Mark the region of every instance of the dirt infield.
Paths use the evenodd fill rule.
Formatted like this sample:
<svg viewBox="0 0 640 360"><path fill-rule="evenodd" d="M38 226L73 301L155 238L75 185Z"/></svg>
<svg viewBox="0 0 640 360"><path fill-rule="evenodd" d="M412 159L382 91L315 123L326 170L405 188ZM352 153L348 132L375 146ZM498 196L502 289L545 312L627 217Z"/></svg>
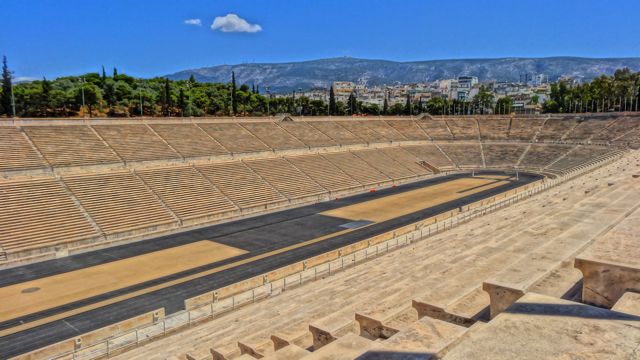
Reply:
<svg viewBox="0 0 640 360"><path fill-rule="evenodd" d="M0 308L0 322L62 305L117 289L126 287L172 274L182 271L246 253L246 251L209 241L197 242L126 259L119 260L83 269L38 279L6 287L0 288L0 296L4 305Z"/></svg>
<svg viewBox="0 0 640 360"><path fill-rule="evenodd" d="M510 177L503 175L485 176L457 179L452 181L381 198L328 211L321 213L325 215L354 220L366 220L374 222L379 222L388 220L451 201L475 194L482 191L504 185L509 182Z"/></svg>

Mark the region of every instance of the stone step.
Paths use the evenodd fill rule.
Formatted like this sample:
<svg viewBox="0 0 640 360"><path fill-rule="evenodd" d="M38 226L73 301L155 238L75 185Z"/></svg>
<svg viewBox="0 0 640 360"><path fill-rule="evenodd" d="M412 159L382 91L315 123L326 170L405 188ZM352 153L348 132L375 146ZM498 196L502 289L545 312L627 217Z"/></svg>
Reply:
<svg viewBox="0 0 640 360"><path fill-rule="evenodd" d="M261 358L265 356L269 355L275 352L275 348L274 343L269 336L270 330L263 330L257 332L249 338L239 340L237 344L240 349L241 354L248 354L256 358Z"/></svg>
<svg viewBox="0 0 640 360"><path fill-rule="evenodd" d="M444 313L449 317L443 320L464 326L469 326L478 321L489 321L489 311L490 299L487 293L482 290L481 286L477 287L444 309Z"/></svg>
<svg viewBox="0 0 640 360"><path fill-rule="evenodd" d="M353 314L336 313L336 314L324 318L309 324L309 330L313 337L313 348L317 350L335 341L339 338L348 334L360 334L359 324L354 319Z"/></svg>
<svg viewBox="0 0 640 360"><path fill-rule="evenodd" d="M307 324L301 324L300 325L288 327L283 330L277 331L271 335L271 339L273 342L276 351L289 345L294 345L306 349L313 347L313 337Z"/></svg>
<svg viewBox="0 0 640 360"><path fill-rule="evenodd" d="M575 259L575 265L582 273L584 277L582 300L586 303L598 306L610 308L627 292L640 292L640 236L638 232L638 225L640 221L640 200L636 209L606 234L597 240ZM640 183L635 179L631 188L636 190L635 194L640 192Z"/></svg>
<svg viewBox="0 0 640 360"><path fill-rule="evenodd" d="M353 360L373 349L383 349L380 344L355 334L348 334L341 337L327 345L302 358L306 360Z"/></svg>
<svg viewBox="0 0 640 360"><path fill-rule="evenodd" d="M385 325L391 328L396 329L400 332L410 326L419 320L419 315L417 311L410 305L406 305L403 310L397 313L387 321L385 321Z"/></svg>
<svg viewBox="0 0 640 360"><path fill-rule="evenodd" d="M406 301L398 304L394 304L391 309L387 309L381 308L382 311L372 311L356 312L355 318L359 325L360 335L375 340L380 338L386 339L394 335L402 329L418 319L418 313Z"/></svg>
<svg viewBox="0 0 640 360"><path fill-rule="evenodd" d="M545 241L531 241L527 238L519 235L519 229L525 230L547 215L532 216L526 221L509 229L497 229L494 233L499 240L485 244L484 248L474 257L463 260L458 265L468 262L467 271L463 268L461 272L447 274L448 282L442 283L437 279L433 279L433 286L428 286L431 290L420 296L414 296L413 305L418 311L421 317L427 316L465 326L470 326L482 316L485 309L489 304L489 299L487 295L482 293L481 285L483 280L501 271L506 265L517 262L519 258L545 244Z"/></svg>
<svg viewBox="0 0 640 360"><path fill-rule="evenodd" d="M297 360L301 359L310 354L310 352L296 345L290 344L276 351L272 354L261 358L264 360Z"/></svg>
<svg viewBox="0 0 640 360"><path fill-rule="evenodd" d="M248 354L243 354L237 357L233 358L233 360L254 360L258 358Z"/></svg>
<svg viewBox="0 0 640 360"><path fill-rule="evenodd" d="M188 352L184 355L182 356L178 356L178 358L186 358L186 360L209 360L213 358L210 349L204 348L197 348L193 350Z"/></svg>
<svg viewBox="0 0 640 360"><path fill-rule="evenodd" d="M582 276L581 272L573 267L571 260L561 267L552 271L544 278L533 286L530 290L531 291L539 294L546 295L573 301L580 301L582 284Z"/></svg>
<svg viewBox="0 0 640 360"><path fill-rule="evenodd" d="M640 194L630 194L624 190L615 190L607 192L607 199L590 200L581 203L579 209L571 215L566 214L554 225L562 230L555 236L555 241L546 244L535 251L530 253L519 262L505 269L495 276L484 282L483 289L488 292L491 298L491 317L493 318L538 283L543 280L554 270L560 267L578 253L592 241L608 231L617 222L624 218L626 213L640 201Z"/></svg>
<svg viewBox="0 0 640 360"><path fill-rule="evenodd" d="M611 310L613 311L625 313L637 316L640 316L640 293L632 292L626 292L614 305Z"/></svg>
<svg viewBox="0 0 640 360"><path fill-rule="evenodd" d="M528 360L577 358L584 359L637 359L638 341L640 334L639 317L623 314L600 308L529 292L489 322L476 330L464 336L461 341L447 352L441 359L448 360L487 359L496 360Z"/></svg>
<svg viewBox="0 0 640 360"><path fill-rule="evenodd" d="M422 317L383 342L385 349L410 354L422 354L432 356L436 356L447 349L456 344L458 340L468 329L451 323L427 317Z"/></svg>
<svg viewBox="0 0 640 360"><path fill-rule="evenodd" d="M210 352L213 360L228 360L232 359L241 355L240 349L236 343L226 343L223 345L215 345L210 348Z"/></svg>

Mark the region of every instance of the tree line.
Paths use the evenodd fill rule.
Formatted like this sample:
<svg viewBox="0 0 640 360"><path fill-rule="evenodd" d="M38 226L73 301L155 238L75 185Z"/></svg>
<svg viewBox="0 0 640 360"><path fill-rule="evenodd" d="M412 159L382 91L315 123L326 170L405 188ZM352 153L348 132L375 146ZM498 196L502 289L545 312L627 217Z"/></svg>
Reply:
<svg viewBox="0 0 640 360"><path fill-rule="evenodd" d="M640 72L632 72L627 68L616 70L613 76L602 75L588 83L572 86L566 81L559 81L551 85L550 98L544 104L544 112L553 113L594 112L619 111L640 111L639 101L640 89Z"/></svg>
<svg viewBox="0 0 640 360"><path fill-rule="evenodd" d="M422 113L437 115L494 114L510 114L513 110L513 99L509 97L496 98L490 90L482 86L476 96L469 101L450 100L438 97L422 102L413 101L408 93L405 102L390 105L385 97L383 107L359 101L355 93L351 94L346 102L337 101L331 87L328 104L322 100L313 100L303 96L276 97L264 92L257 86L244 84L237 86L234 72L229 83L205 83L196 81L192 75L190 79L175 81L160 77L148 79L137 78L121 73L115 67L109 75L103 67L101 72L89 73L79 76L60 77L54 80L45 79L13 84L10 70L4 56L2 71L2 86L0 90L0 115L26 117L63 117L86 116L128 117L143 116L260 116L287 113L309 116L318 115L416 115ZM575 86L563 81L552 84L550 97L543 105L543 112L621 111L637 109L640 90L640 74L622 68L611 77L604 75L586 84Z"/></svg>

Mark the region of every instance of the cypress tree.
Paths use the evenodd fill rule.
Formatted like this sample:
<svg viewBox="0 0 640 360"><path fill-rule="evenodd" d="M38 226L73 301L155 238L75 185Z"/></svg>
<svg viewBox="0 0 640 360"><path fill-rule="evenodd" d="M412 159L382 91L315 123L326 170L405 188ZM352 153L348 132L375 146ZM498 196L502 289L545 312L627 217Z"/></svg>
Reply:
<svg viewBox="0 0 640 360"><path fill-rule="evenodd" d="M46 79L46 77L43 77L42 86L42 100L43 112L43 116L47 116L49 106L51 101L50 100L51 82Z"/></svg>
<svg viewBox="0 0 640 360"><path fill-rule="evenodd" d="M166 116L170 116L171 100L171 93L170 84L169 80L165 78L164 94L163 99L163 114Z"/></svg>
<svg viewBox="0 0 640 360"><path fill-rule="evenodd" d="M179 93L178 101L178 105L181 111L181 116L184 117L185 107L186 109L186 103L185 96L183 88L180 88Z"/></svg>
<svg viewBox="0 0 640 360"><path fill-rule="evenodd" d="M235 73L236 72L232 71L232 79L231 90L232 114L235 115L237 114L237 110L236 91L236 86Z"/></svg>
<svg viewBox="0 0 640 360"><path fill-rule="evenodd" d="M7 64L7 60L6 56L3 56L2 77L2 92L0 100L0 111L2 111L9 116L13 113L12 106L12 94L11 73L9 69Z"/></svg>
<svg viewBox="0 0 640 360"><path fill-rule="evenodd" d="M110 111L113 111L113 108L117 101L116 92L116 82L111 79L109 79L109 80L105 82L104 86L102 87L103 97L110 109Z"/></svg>
<svg viewBox="0 0 640 360"><path fill-rule="evenodd" d="M351 92L351 93L348 99L348 104L351 116L352 114L353 116L356 112L356 98L354 92Z"/></svg>
<svg viewBox="0 0 640 360"><path fill-rule="evenodd" d="M113 72L113 76L114 80L118 75L118 72L116 67L114 67Z"/></svg>
<svg viewBox="0 0 640 360"><path fill-rule="evenodd" d="M333 86L331 86L329 96L329 115L331 116L336 114L336 103L334 90Z"/></svg>
<svg viewBox="0 0 640 360"><path fill-rule="evenodd" d="M410 94L408 91L407 95L405 109L405 114L408 115L412 115L411 102Z"/></svg>
<svg viewBox="0 0 640 360"><path fill-rule="evenodd" d="M102 69L101 82L101 86L104 86L104 84L106 80L106 74L105 70L104 65L102 65Z"/></svg>
<svg viewBox="0 0 640 360"><path fill-rule="evenodd" d="M387 96L384 97L383 108L383 114L386 115L387 115L388 111L388 101Z"/></svg>
<svg viewBox="0 0 640 360"><path fill-rule="evenodd" d="M189 78L189 83L193 84L192 85L197 83L197 82L193 74L191 74Z"/></svg>

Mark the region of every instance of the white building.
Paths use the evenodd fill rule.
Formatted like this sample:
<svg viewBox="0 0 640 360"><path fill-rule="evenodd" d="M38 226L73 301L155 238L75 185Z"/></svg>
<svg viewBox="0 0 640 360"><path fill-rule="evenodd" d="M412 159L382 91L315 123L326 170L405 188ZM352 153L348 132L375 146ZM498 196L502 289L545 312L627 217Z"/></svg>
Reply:
<svg viewBox="0 0 640 360"><path fill-rule="evenodd" d="M458 78L458 88L467 89L469 90L479 83L478 78L479 77L471 76L461 76L459 77Z"/></svg>
<svg viewBox="0 0 640 360"><path fill-rule="evenodd" d="M549 82L548 76L545 74L537 74L533 79L533 83L531 83L535 86L540 86Z"/></svg>
<svg viewBox="0 0 640 360"><path fill-rule="evenodd" d="M332 84L336 100L336 101L347 102L350 95L352 93L356 90L356 84L352 82L346 81L334 81Z"/></svg>
<svg viewBox="0 0 640 360"><path fill-rule="evenodd" d="M325 101L326 103L329 99L329 90L320 88L315 88L317 89L312 89L304 92L303 91L302 96L309 98L311 101L318 100Z"/></svg>
<svg viewBox="0 0 640 360"><path fill-rule="evenodd" d="M474 94L472 91L479 82L477 77L473 76L459 76L457 82L457 88L455 92L455 96L451 96L454 98L461 101L469 101L474 97L477 92L477 89Z"/></svg>

